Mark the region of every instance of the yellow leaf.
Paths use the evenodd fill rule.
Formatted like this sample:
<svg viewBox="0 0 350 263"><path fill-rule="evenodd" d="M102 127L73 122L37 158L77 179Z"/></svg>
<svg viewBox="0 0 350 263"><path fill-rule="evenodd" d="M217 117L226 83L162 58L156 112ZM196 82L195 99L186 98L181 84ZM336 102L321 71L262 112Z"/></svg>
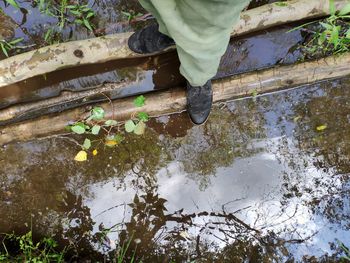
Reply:
<svg viewBox="0 0 350 263"><path fill-rule="evenodd" d="M86 161L87 159L87 152L85 151L79 151L77 155L75 156L74 160L80 162Z"/></svg>
<svg viewBox="0 0 350 263"><path fill-rule="evenodd" d="M295 123L299 121L302 117L300 116L296 116L293 120Z"/></svg>
<svg viewBox="0 0 350 263"><path fill-rule="evenodd" d="M109 147L113 147L117 145L117 141L115 140L106 140L105 143L105 145Z"/></svg>
<svg viewBox="0 0 350 263"><path fill-rule="evenodd" d="M95 148L92 153L93 153L94 157L95 156L99 153L98 152Z"/></svg>
<svg viewBox="0 0 350 263"><path fill-rule="evenodd" d="M322 131L326 129L327 129L327 125L321 125L317 127L316 130L318 131Z"/></svg>

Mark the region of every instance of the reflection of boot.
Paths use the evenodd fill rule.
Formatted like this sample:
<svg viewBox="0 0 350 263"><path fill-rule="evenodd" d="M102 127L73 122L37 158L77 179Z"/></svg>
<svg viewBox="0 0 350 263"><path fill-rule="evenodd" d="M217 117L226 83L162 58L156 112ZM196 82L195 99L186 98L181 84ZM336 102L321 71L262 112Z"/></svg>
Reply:
<svg viewBox="0 0 350 263"><path fill-rule="evenodd" d="M207 83L202 86L195 87L191 85L187 81L187 111L193 123L199 125L204 123L207 119L210 113L212 105L213 95L211 81L210 79Z"/></svg>
<svg viewBox="0 0 350 263"><path fill-rule="evenodd" d="M128 43L130 49L135 52L141 54L149 54L166 50L169 47L175 45L174 40L163 34L159 32L158 28L158 24L152 24L136 32L129 38Z"/></svg>

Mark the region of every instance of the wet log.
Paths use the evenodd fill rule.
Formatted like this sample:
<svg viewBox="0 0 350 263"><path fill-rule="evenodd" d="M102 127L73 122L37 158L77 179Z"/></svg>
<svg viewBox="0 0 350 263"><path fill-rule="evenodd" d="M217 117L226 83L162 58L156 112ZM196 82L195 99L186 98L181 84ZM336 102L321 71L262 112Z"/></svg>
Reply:
<svg viewBox="0 0 350 263"><path fill-rule="evenodd" d="M74 92L72 91L66 91L62 92L59 96L35 102L21 104L9 107L0 111L0 127L8 124L25 120L31 118L39 117L45 114L49 113L53 113L53 108L62 109L67 109L69 105L74 105L91 104L91 101L101 100L100 98L104 99L109 98L107 94L116 90L121 90L125 87L134 83L130 81L125 81L121 83L108 83L97 86L92 87L87 90Z"/></svg>
<svg viewBox="0 0 350 263"><path fill-rule="evenodd" d="M140 57L142 56L131 51L127 45L127 41L132 33L122 33L96 38L69 42L49 46L14 56L0 61L0 87L8 85L36 76L44 74L65 68L96 63L102 63L108 61L126 58ZM275 3L263 6L243 12L240 20L232 32L232 36L240 35L287 23L309 18L321 17L329 14L329 0L293 0L286 2L286 5L279 5ZM335 0L337 9L339 9L349 2L346 0Z"/></svg>
<svg viewBox="0 0 350 263"><path fill-rule="evenodd" d="M286 66L282 66L243 74L219 80L213 83L214 97L214 102L224 101L239 97L251 96L254 90L260 94L284 89L345 76L350 75L350 53L337 56L333 56L315 61ZM178 88L173 90L162 92L155 92L146 96L146 104L140 108L135 108L133 101L133 97L106 102L99 105L103 107L106 111L106 118L114 118L118 120L124 120L129 118L138 111L143 111L148 113L152 116L156 116L184 111L186 104L185 88ZM71 110L65 111L59 114L47 116L17 124L15 124L5 127L0 130L0 146L13 141L26 140L51 133L63 132L66 125L71 122L87 117L89 113L85 106Z"/></svg>

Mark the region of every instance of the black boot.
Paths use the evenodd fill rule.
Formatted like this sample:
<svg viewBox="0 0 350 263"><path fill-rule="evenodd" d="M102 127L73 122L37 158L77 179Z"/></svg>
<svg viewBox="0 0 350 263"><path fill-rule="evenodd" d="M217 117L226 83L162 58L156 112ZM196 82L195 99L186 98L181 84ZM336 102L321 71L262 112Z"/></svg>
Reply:
<svg viewBox="0 0 350 263"><path fill-rule="evenodd" d="M163 34L159 32L158 28L159 28L158 24L152 24L136 32L129 38L128 43L130 49L135 52L141 54L151 54L156 52L165 51L169 47L175 45L174 40Z"/></svg>
<svg viewBox="0 0 350 263"><path fill-rule="evenodd" d="M199 125L204 123L207 119L210 113L212 105L213 95L211 81L210 79L205 85L195 87L191 85L187 81L187 111L193 123Z"/></svg>

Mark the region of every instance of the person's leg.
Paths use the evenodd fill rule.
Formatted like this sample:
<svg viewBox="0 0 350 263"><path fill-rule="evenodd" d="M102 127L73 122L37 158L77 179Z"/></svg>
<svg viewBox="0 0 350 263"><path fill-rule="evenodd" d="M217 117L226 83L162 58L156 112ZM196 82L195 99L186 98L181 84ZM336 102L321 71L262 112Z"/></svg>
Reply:
<svg viewBox="0 0 350 263"><path fill-rule="evenodd" d="M188 80L188 111L193 121L199 124L205 121L210 111L212 95L210 79L215 76L222 56L227 48L232 28L239 18L239 14L249 2L249 0L141 0L142 5L155 16L160 26L160 31L169 36L175 40L178 53L181 64L180 73Z"/></svg>

